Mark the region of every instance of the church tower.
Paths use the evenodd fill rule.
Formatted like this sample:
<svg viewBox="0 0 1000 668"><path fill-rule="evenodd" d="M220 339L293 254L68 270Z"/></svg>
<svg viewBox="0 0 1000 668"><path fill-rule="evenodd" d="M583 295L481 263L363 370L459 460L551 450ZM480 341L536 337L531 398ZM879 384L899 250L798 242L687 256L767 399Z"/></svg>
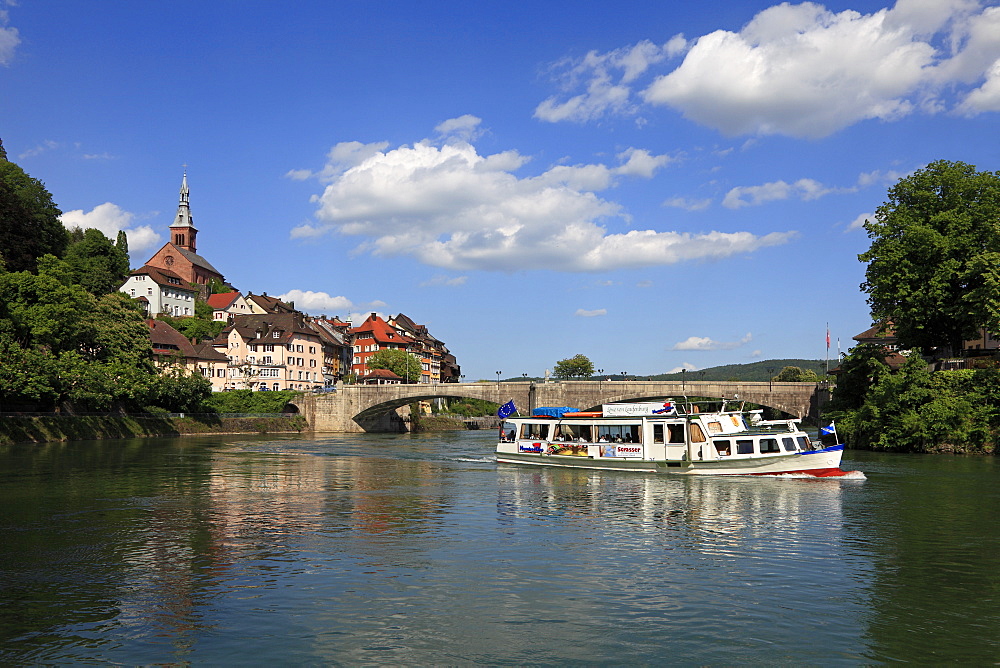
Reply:
<svg viewBox="0 0 1000 668"><path fill-rule="evenodd" d="M196 241L197 229L194 227L190 211L189 198L189 190L186 178L186 169L183 176L177 213L174 222L170 227L171 241L177 247L196 253Z"/></svg>

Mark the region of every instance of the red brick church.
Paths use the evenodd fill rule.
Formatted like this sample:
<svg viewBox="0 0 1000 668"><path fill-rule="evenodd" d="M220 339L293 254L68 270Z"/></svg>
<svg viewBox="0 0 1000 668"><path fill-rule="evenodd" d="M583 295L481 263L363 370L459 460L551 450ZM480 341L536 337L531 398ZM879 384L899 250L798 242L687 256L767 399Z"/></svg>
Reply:
<svg viewBox="0 0 1000 668"><path fill-rule="evenodd" d="M225 284L224 276L204 258L197 254L196 247L197 229L194 227L190 211L188 186L185 171L183 176L177 213L174 221L170 228L170 240L146 262L146 265L174 273L187 283L206 285L214 278Z"/></svg>

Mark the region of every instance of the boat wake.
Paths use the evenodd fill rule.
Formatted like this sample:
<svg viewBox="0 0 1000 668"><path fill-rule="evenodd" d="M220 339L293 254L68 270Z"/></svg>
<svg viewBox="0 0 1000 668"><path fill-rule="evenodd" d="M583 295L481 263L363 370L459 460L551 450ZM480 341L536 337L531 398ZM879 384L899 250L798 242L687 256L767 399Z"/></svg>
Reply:
<svg viewBox="0 0 1000 668"><path fill-rule="evenodd" d="M795 479L800 479L817 480L821 479L828 480L866 480L867 478L862 471L845 471L841 474L836 474L814 475L804 472L785 473L775 474L768 477Z"/></svg>
<svg viewBox="0 0 1000 668"><path fill-rule="evenodd" d="M455 461L463 462L480 463L496 463L496 456L467 457L460 457L455 457Z"/></svg>

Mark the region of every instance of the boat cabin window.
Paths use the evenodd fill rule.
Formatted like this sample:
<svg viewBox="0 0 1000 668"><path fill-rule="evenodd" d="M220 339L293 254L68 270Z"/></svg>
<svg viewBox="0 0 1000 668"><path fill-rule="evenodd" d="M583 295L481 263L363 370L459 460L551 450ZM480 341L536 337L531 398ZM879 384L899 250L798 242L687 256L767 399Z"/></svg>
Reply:
<svg viewBox="0 0 1000 668"><path fill-rule="evenodd" d="M777 439L771 438L762 438L760 441L760 453L764 454L767 453L779 453L780 450Z"/></svg>
<svg viewBox="0 0 1000 668"><path fill-rule="evenodd" d="M782 437L782 444L786 452L792 452L796 451L795 443L793 438L789 437Z"/></svg>
<svg viewBox="0 0 1000 668"><path fill-rule="evenodd" d="M501 429L501 441L508 442L514 442L517 431L516 426L513 422L504 422Z"/></svg>
<svg viewBox="0 0 1000 668"><path fill-rule="evenodd" d="M639 425L599 425L597 429L598 434L598 442L611 443L636 443L640 441L639 430ZM661 432L661 442L662 440L662 430Z"/></svg>
<svg viewBox="0 0 1000 668"><path fill-rule="evenodd" d="M690 426L691 441L695 443L701 442L705 442L707 440L705 435L702 430L700 425L696 423L691 423Z"/></svg>
<svg viewBox="0 0 1000 668"><path fill-rule="evenodd" d="M797 436L796 439L798 443L800 450L806 451L810 451L814 449L812 445L808 436Z"/></svg>
<svg viewBox="0 0 1000 668"><path fill-rule="evenodd" d="M580 442L592 442L592 429L591 425L576 425L563 424L558 426L556 440Z"/></svg>
<svg viewBox="0 0 1000 668"><path fill-rule="evenodd" d="M736 454L754 454L754 445L753 440L736 440Z"/></svg>
<svg viewBox="0 0 1000 668"><path fill-rule="evenodd" d="M722 427L720 421L712 421L707 423L707 429L710 434L717 434L722 432Z"/></svg>
<svg viewBox="0 0 1000 668"><path fill-rule="evenodd" d="M731 444L730 440L726 439L722 440L718 439L714 439L713 442L716 450L719 455L724 456L729 456L731 453Z"/></svg>
<svg viewBox="0 0 1000 668"><path fill-rule="evenodd" d="M548 431L551 423L523 423L520 438L528 440L543 440L547 439Z"/></svg>
<svg viewBox="0 0 1000 668"><path fill-rule="evenodd" d="M678 443L683 444L685 441L683 423L668 424L668 443Z"/></svg>
<svg viewBox="0 0 1000 668"><path fill-rule="evenodd" d="M652 424L653 434L653 444L660 444L664 443L664 424Z"/></svg>

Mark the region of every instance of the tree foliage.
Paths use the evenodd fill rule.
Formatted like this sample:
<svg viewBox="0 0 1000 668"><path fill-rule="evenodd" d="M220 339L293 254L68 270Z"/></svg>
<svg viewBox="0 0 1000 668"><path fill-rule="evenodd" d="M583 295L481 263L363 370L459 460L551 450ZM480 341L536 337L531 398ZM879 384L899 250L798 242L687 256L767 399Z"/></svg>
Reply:
<svg viewBox="0 0 1000 668"><path fill-rule="evenodd" d="M386 369L401 377L408 383L414 383L419 380L421 373L421 360L414 355L403 350L397 349L384 348L377 351L367 358L366 365L369 369Z"/></svg>
<svg viewBox="0 0 1000 668"><path fill-rule="evenodd" d="M214 339L226 326L225 322L197 316L177 318L162 313L157 315L157 319L167 323L187 338L200 341L206 339ZM198 306L196 302L196 314L198 311Z"/></svg>
<svg viewBox="0 0 1000 668"><path fill-rule="evenodd" d="M901 346L926 350L948 346L957 354L964 340L975 338L984 327L991 331L1000 331L1000 173L976 171L973 165L940 160L902 179L889 190L887 200L865 224L872 247L858 258L868 264L862 290L867 293L873 320L892 322Z"/></svg>
<svg viewBox="0 0 1000 668"><path fill-rule="evenodd" d="M594 375L594 366L588 357L582 354L577 354L572 357L558 361L554 367L554 376L559 379L586 378Z"/></svg>
<svg viewBox="0 0 1000 668"><path fill-rule="evenodd" d="M956 451L974 453L995 453L1000 424L1000 371L993 369L930 372L925 361L913 354L898 373L884 373L874 379L866 396L858 408L835 414L839 432L846 436L851 447L908 452Z"/></svg>
<svg viewBox="0 0 1000 668"><path fill-rule="evenodd" d="M62 256L67 246L67 233L59 218L61 214L42 182L27 175L20 167L0 157L0 234L5 242L0 247L0 257L8 271L35 271L37 259L46 254Z"/></svg>
<svg viewBox="0 0 1000 668"><path fill-rule="evenodd" d="M70 242L64 256L72 271L74 281L96 296L118 291L129 275L129 260L127 252L127 243L122 246L123 235L119 235L118 243L113 242L97 229L85 229L75 228L69 232Z"/></svg>
<svg viewBox="0 0 1000 668"><path fill-rule="evenodd" d="M219 413L281 413L289 401L300 393L286 390L282 391L254 392L248 389L213 393L204 404Z"/></svg>
<svg viewBox="0 0 1000 668"><path fill-rule="evenodd" d="M797 366L786 366L772 379L776 382L814 382L819 380L818 374L811 370L804 370Z"/></svg>

